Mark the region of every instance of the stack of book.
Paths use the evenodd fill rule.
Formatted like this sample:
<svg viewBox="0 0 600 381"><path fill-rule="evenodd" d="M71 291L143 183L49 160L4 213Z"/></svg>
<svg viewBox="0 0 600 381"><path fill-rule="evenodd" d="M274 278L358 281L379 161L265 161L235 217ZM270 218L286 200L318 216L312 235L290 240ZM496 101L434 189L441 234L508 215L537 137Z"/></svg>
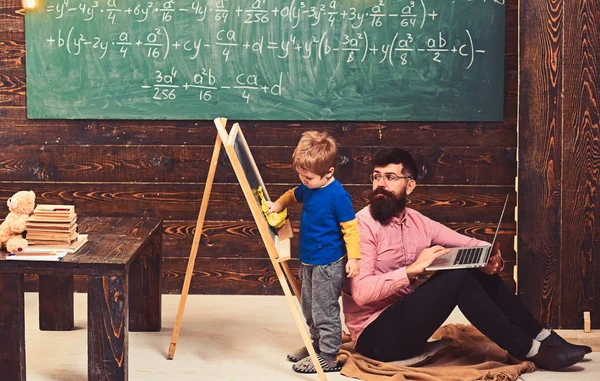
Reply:
<svg viewBox="0 0 600 381"><path fill-rule="evenodd" d="M41 204L37 205L32 215L28 218L26 230L27 230L26 238L29 246L25 251L64 251L72 253L78 250L87 240L87 235L78 233L77 218L74 205L53 205Z"/></svg>
<svg viewBox="0 0 600 381"><path fill-rule="evenodd" d="M74 253L82 247L87 241L88 235L78 233L77 218L74 205L51 205L42 204L37 205L33 213L28 219L26 227L27 232L26 237L28 244L27 248L19 252L13 253L9 253L6 259L19 260L48 261L59 261L67 254Z"/></svg>

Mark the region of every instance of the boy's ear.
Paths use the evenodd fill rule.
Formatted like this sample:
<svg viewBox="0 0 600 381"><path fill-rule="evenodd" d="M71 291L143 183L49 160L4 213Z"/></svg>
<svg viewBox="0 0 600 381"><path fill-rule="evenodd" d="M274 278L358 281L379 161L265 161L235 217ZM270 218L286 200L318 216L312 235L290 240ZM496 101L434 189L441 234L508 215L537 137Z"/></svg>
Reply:
<svg viewBox="0 0 600 381"><path fill-rule="evenodd" d="M330 178L333 176L335 168L334 167L330 167L328 171L325 176L329 179Z"/></svg>

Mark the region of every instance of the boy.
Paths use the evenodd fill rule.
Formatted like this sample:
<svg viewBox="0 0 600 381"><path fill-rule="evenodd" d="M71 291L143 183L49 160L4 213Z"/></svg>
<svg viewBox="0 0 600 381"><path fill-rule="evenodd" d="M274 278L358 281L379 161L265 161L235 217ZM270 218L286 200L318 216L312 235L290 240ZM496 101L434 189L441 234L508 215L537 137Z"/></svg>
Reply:
<svg viewBox="0 0 600 381"><path fill-rule="evenodd" d="M342 332L338 299L341 293L342 284L346 276L353 277L359 274L360 248L358 226L350 196L333 176L335 167L339 156L335 140L326 133L308 131L303 134L293 154L292 167L298 174L302 184L288 191L276 201L270 204L267 213L279 212L290 205L302 203L299 246L300 274L302 281L301 300L302 310L310 331L312 342L324 372L340 371L341 367L337 362L337 354L341 345ZM307 351L304 347L300 352L304 357L300 359L298 355L288 355L288 359L296 362L292 367L297 373L316 373Z"/></svg>

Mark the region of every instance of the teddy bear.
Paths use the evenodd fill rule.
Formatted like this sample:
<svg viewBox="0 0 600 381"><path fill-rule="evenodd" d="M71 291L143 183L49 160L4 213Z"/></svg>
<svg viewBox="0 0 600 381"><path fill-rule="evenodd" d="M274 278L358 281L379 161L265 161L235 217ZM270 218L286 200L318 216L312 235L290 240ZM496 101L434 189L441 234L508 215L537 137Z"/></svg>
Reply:
<svg viewBox="0 0 600 381"><path fill-rule="evenodd" d="M26 224L29 216L33 213L35 206L35 193L32 191L19 191L7 200L7 205L10 211L0 226L0 248L5 246L8 252L12 253L21 251L27 248L27 240L21 235L26 229Z"/></svg>

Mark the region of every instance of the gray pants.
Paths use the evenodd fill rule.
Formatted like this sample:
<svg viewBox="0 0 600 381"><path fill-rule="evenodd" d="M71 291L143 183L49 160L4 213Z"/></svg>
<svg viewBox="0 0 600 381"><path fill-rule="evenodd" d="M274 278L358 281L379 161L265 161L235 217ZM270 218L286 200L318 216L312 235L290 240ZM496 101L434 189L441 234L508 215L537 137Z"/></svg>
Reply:
<svg viewBox="0 0 600 381"><path fill-rule="evenodd" d="M301 299L302 310L308 325L314 349L324 358L328 360L336 360L338 352L341 346L342 332L340 314L340 305L338 300L341 294L342 284L346 276L345 268L346 260L342 260L326 265L308 266L301 263L300 276L302 280Z"/></svg>

